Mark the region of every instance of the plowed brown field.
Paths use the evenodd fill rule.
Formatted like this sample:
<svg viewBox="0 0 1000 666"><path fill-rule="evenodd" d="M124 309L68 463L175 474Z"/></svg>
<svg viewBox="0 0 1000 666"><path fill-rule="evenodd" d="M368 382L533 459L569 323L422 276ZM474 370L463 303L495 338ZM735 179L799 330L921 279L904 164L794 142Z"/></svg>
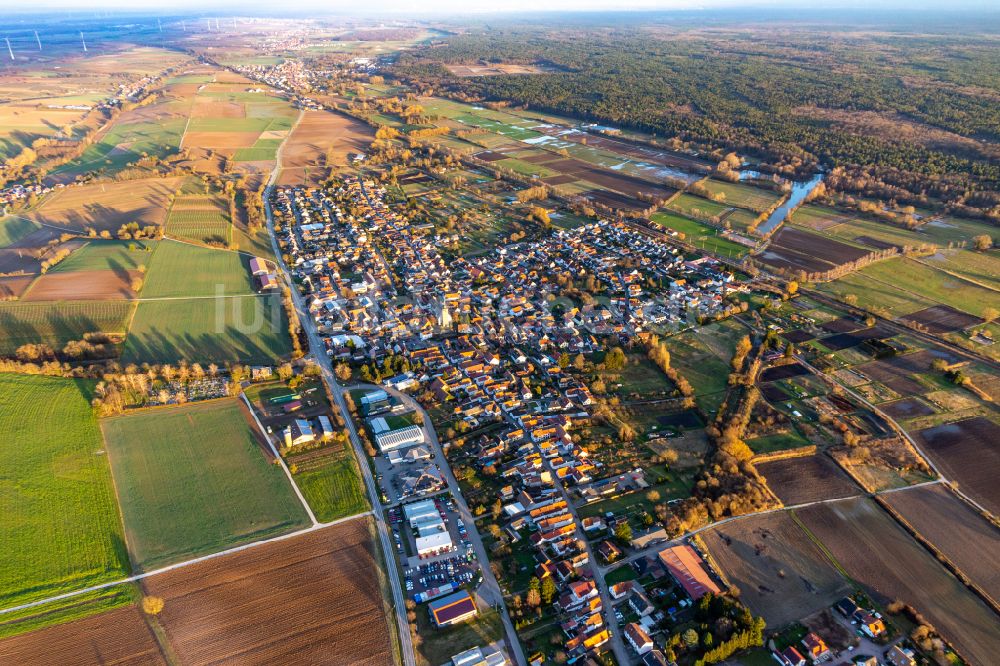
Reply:
<svg viewBox="0 0 1000 666"><path fill-rule="evenodd" d="M187 665L227 663L252 664L289 663L387 665L393 662L372 544L365 520L355 520L348 523L244 551L146 579L146 593L164 598L165 604L159 620L179 661Z"/></svg>
<svg viewBox="0 0 1000 666"><path fill-rule="evenodd" d="M814 536L820 540L846 572L880 601L887 602L898 599L910 604L920 611L939 632L954 643L959 652L973 664L992 664L1000 650L1000 634L997 630L998 619L991 609L951 574L884 511L869 499L853 499L840 502L812 506L795 513Z"/></svg>
<svg viewBox="0 0 1000 666"><path fill-rule="evenodd" d="M51 627L0 641L0 663L24 666L48 666L55 664L163 665L167 664L152 632L135 606L129 606L72 622Z"/></svg>

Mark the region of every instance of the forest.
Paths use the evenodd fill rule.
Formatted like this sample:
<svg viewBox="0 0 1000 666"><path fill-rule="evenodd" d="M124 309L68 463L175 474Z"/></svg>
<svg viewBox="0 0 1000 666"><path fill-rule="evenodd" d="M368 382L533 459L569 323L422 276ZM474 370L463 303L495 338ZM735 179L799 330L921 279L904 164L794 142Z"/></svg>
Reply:
<svg viewBox="0 0 1000 666"><path fill-rule="evenodd" d="M818 168L843 167L882 186L930 196L949 204L988 210L1000 202L1000 42L994 34L920 34L851 31L794 25L693 29L635 22L608 27L521 23L471 29L402 55L392 70L399 78L442 94L470 100L504 101L602 123L649 132L699 150L736 151L763 160L765 170L801 175ZM461 77L452 75L443 65L478 63L547 64L546 74Z"/></svg>

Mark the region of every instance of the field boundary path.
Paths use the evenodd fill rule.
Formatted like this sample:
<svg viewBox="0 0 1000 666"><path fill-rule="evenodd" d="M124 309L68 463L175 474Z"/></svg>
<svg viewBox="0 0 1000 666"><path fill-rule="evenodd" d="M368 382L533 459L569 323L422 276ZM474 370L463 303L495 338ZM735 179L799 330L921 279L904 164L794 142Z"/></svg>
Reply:
<svg viewBox="0 0 1000 666"><path fill-rule="evenodd" d="M350 440L367 492L379 538L386 574L391 588L404 666L416 666L416 658L410 633L406 607L398 569L387 560L394 552L381 508L381 498L374 480L370 465L343 396L343 389L336 380L329 357L321 351L325 348L291 275L278 246L270 200L278 176L281 170L281 156L285 141L276 152L276 165L269 178L263 196L265 216L275 260L281 271L283 280L289 288L295 310L303 330L307 335L311 355L321 369L323 379L345 419ZM304 114L301 110L300 114L288 136L292 134Z"/></svg>
<svg viewBox="0 0 1000 666"><path fill-rule="evenodd" d="M285 462L275 447L274 444L245 393L241 390L240 397L246 405L256 424L261 434L267 442L269 448L285 474L295 493L305 510L313 526L315 526L319 524L311 508L295 482L292 475Z"/></svg>
<svg viewBox="0 0 1000 666"><path fill-rule="evenodd" d="M309 527L273 537L252 542L169 565L150 571L134 575L121 579L104 583L7 608L0 609L0 615L28 609L56 601L72 598L87 593L138 581L232 554L255 548L271 543L282 541L316 531L325 529L370 515L373 511L367 511L326 523L316 523Z"/></svg>

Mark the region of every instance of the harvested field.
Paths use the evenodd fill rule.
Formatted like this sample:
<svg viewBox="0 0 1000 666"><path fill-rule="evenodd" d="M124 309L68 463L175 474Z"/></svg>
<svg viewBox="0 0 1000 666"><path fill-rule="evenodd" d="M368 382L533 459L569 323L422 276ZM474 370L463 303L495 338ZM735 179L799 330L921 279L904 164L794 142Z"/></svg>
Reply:
<svg viewBox="0 0 1000 666"><path fill-rule="evenodd" d="M91 184L64 188L40 206L37 211L29 214L30 218L39 222L65 228L69 231L83 231L89 227L99 232L105 230L116 232L122 224L137 222L141 225L163 225L170 198L183 179L175 177Z"/></svg>
<svg viewBox="0 0 1000 666"><path fill-rule="evenodd" d="M702 534L711 556L720 567L729 581L741 590L741 598L755 614L762 615L771 628L779 627L809 615L831 605L850 591L849 584L832 565L818 546L809 540L787 511L774 514L744 518L713 529Z"/></svg>
<svg viewBox="0 0 1000 666"><path fill-rule="evenodd" d="M895 335L895 331L883 326L875 326L870 328L848 333L841 333L821 339L820 342L829 349L834 351L838 351L855 347L868 340L877 339L881 340Z"/></svg>
<svg viewBox="0 0 1000 666"><path fill-rule="evenodd" d="M930 415L936 411L928 404L916 398L905 398L881 405L880 409L894 419L906 419Z"/></svg>
<svg viewBox="0 0 1000 666"><path fill-rule="evenodd" d="M50 627L12 638L0 641L0 663L17 664L21 666L49 666L53 664L111 664L164 665L168 663L162 654L155 636L137 607L129 606L75 621Z"/></svg>
<svg viewBox="0 0 1000 666"><path fill-rule="evenodd" d="M84 273L48 273L39 277L22 297L25 302L41 301L86 300L105 300L130 299L136 296L131 286L133 279L142 276L138 271L109 271L88 271Z"/></svg>
<svg viewBox="0 0 1000 666"><path fill-rule="evenodd" d="M382 597L376 574L377 564L366 521L362 519L255 548L147 579L145 586L147 593L164 598L165 604L159 620L179 662L190 665L232 662L243 664L310 663L392 665L393 661Z"/></svg>
<svg viewBox="0 0 1000 666"><path fill-rule="evenodd" d="M803 271L808 274L817 273L825 273L856 261L868 255L870 251L791 227L783 227L776 233L767 249L759 255L759 260L773 268L796 272Z"/></svg>
<svg viewBox="0 0 1000 666"><path fill-rule="evenodd" d="M604 190L592 189L583 193L583 196L593 202L615 210L622 210L636 212L647 210L650 206L648 202L637 199L615 192Z"/></svg>
<svg viewBox="0 0 1000 666"><path fill-rule="evenodd" d="M845 333L855 331L862 327L862 324L852 317L843 316L821 324L820 328L833 333Z"/></svg>
<svg viewBox="0 0 1000 666"><path fill-rule="evenodd" d="M821 454L812 455L756 464L758 472L765 477L768 485L783 503L790 506L819 500L849 497L862 492L831 459Z"/></svg>
<svg viewBox="0 0 1000 666"><path fill-rule="evenodd" d="M982 319L955 309L947 305L937 305L900 317L900 320L917 324L924 330L938 335L971 327L983 323Z"/></svg>
<svg viewBox="0 0 1000 666"><path fill-rule="evenodd" d="M807 342L815 338L815 335L807 331L799 329L788 331L781 334L782 337L789 342L796 344Z"/></svg>
<svg viewBox="0 0 1000 666"><path fill-rule="evenodd" d="M20 298L24 292L31 284L34 279L34 276L19 276L15 277L6 277L0 278L0 299L6 300Z"/></svg>
<svg viewBox="0 0 1000 666"><path fill-rule="evenodd" d="M811 374L809 370L799 363L790 363L784 365L768 368L763 371L760 376L760 381L763 383L786 379L799 376Z"/></svg>
<svg viewBox="0 0 1000 666"><path fill-rule="evenodd" d="M444 65L453 75L464 78L471 77L506 75L521 75L538 74L557 70L550 67L538 65L529 65L496 63L488 65Z"/></svg>
<svg viewBox="0 0 1000 666"><path fill-rule="evenodd" d="M1000 650L1000 632L996 632L997 618L992 611L925 550L884 511L869 499L853 499L842 502L812 506L795 512L797 517L817 540L821 542L841 567L881 603L899 599L918 609L939 632L954 643L959 652L973 663L991 664Z"/></svg>
<svg viewBox="0 0 1000 666"><path fill-rule="evenodd" d="M194 146L200 148L209 148L228 153L236 149L250 147L256 142L260 132L214 131L190 131L184 134L183 142L184 146Z"/></svg>
<svg viewBox="0 0 1000 666"><path fill-rule="evenodd" d="M910 377L910 373L895 366L884 360L878 360L856 367L856 369L871 379L880 382L897 393L906 396L923 392L925 388L921 383Z"/></svg>
<svg viewBox="0 0 1000 666"><path fill-rule="evenodd" d="M507 158L508 156L499 152L487 150L475 154L474 157L487 162L496 162Z"/></svg>
<svg viewBox="0 0 1000 666"><path fill-rule="evenodd" d="M920 534L945 554L959 569L995 600L1000 600L1000 569L996 565L996 553L1000 552L1000 530L940 483L885 495L884 499Z"/></svg>
<svg viewBox="0 0 1000 666"><path fill-rule="evenodd" d="M976 417L965 420L924 429L916 434L924 450L941 470L944 476L958 482L960 489L995 515L1000 514L1000 486L996 485L1000 474L1000 426L984 417Z"/></svg>
<svg viewBox="0 0 1000 666"><path fill-rule="evenodd" d="M304 184L316 185L328 175L330 168L342 167L349 164L351 154L366 153L374 137L374 130L367 124L345 115L324 111L304 111L301 119L289 135L281 152L281 169L278 184Z"/></svg>

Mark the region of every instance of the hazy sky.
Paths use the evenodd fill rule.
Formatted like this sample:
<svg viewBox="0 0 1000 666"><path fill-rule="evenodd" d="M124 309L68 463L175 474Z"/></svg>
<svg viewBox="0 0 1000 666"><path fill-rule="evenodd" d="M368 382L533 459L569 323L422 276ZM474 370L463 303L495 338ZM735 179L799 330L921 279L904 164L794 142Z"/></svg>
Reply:
<svg viewBox="0 0 1000 666"><path fill-rule="evenodd" d="M872 10L941 10L956 9L997 10L997 0L954 0L944 3L934 0L630 0L366 0L362 2L338 0L287 0L277 3L260 0L33 0L29 3L9 8L24 11L37 11L52 8L88 11L100 8L113 8L135 11L148 10L212 12L213 8L230 12L251 9L256 13L271 11L277 16L284 10L311 10L323 13L354 13L383 12L413 13L524 12L528 11L595 10L707 9L739 7L786 7L800 10L812 8L825 10L845 8ZM1 6L10 0L0 0Z"/></svg>

